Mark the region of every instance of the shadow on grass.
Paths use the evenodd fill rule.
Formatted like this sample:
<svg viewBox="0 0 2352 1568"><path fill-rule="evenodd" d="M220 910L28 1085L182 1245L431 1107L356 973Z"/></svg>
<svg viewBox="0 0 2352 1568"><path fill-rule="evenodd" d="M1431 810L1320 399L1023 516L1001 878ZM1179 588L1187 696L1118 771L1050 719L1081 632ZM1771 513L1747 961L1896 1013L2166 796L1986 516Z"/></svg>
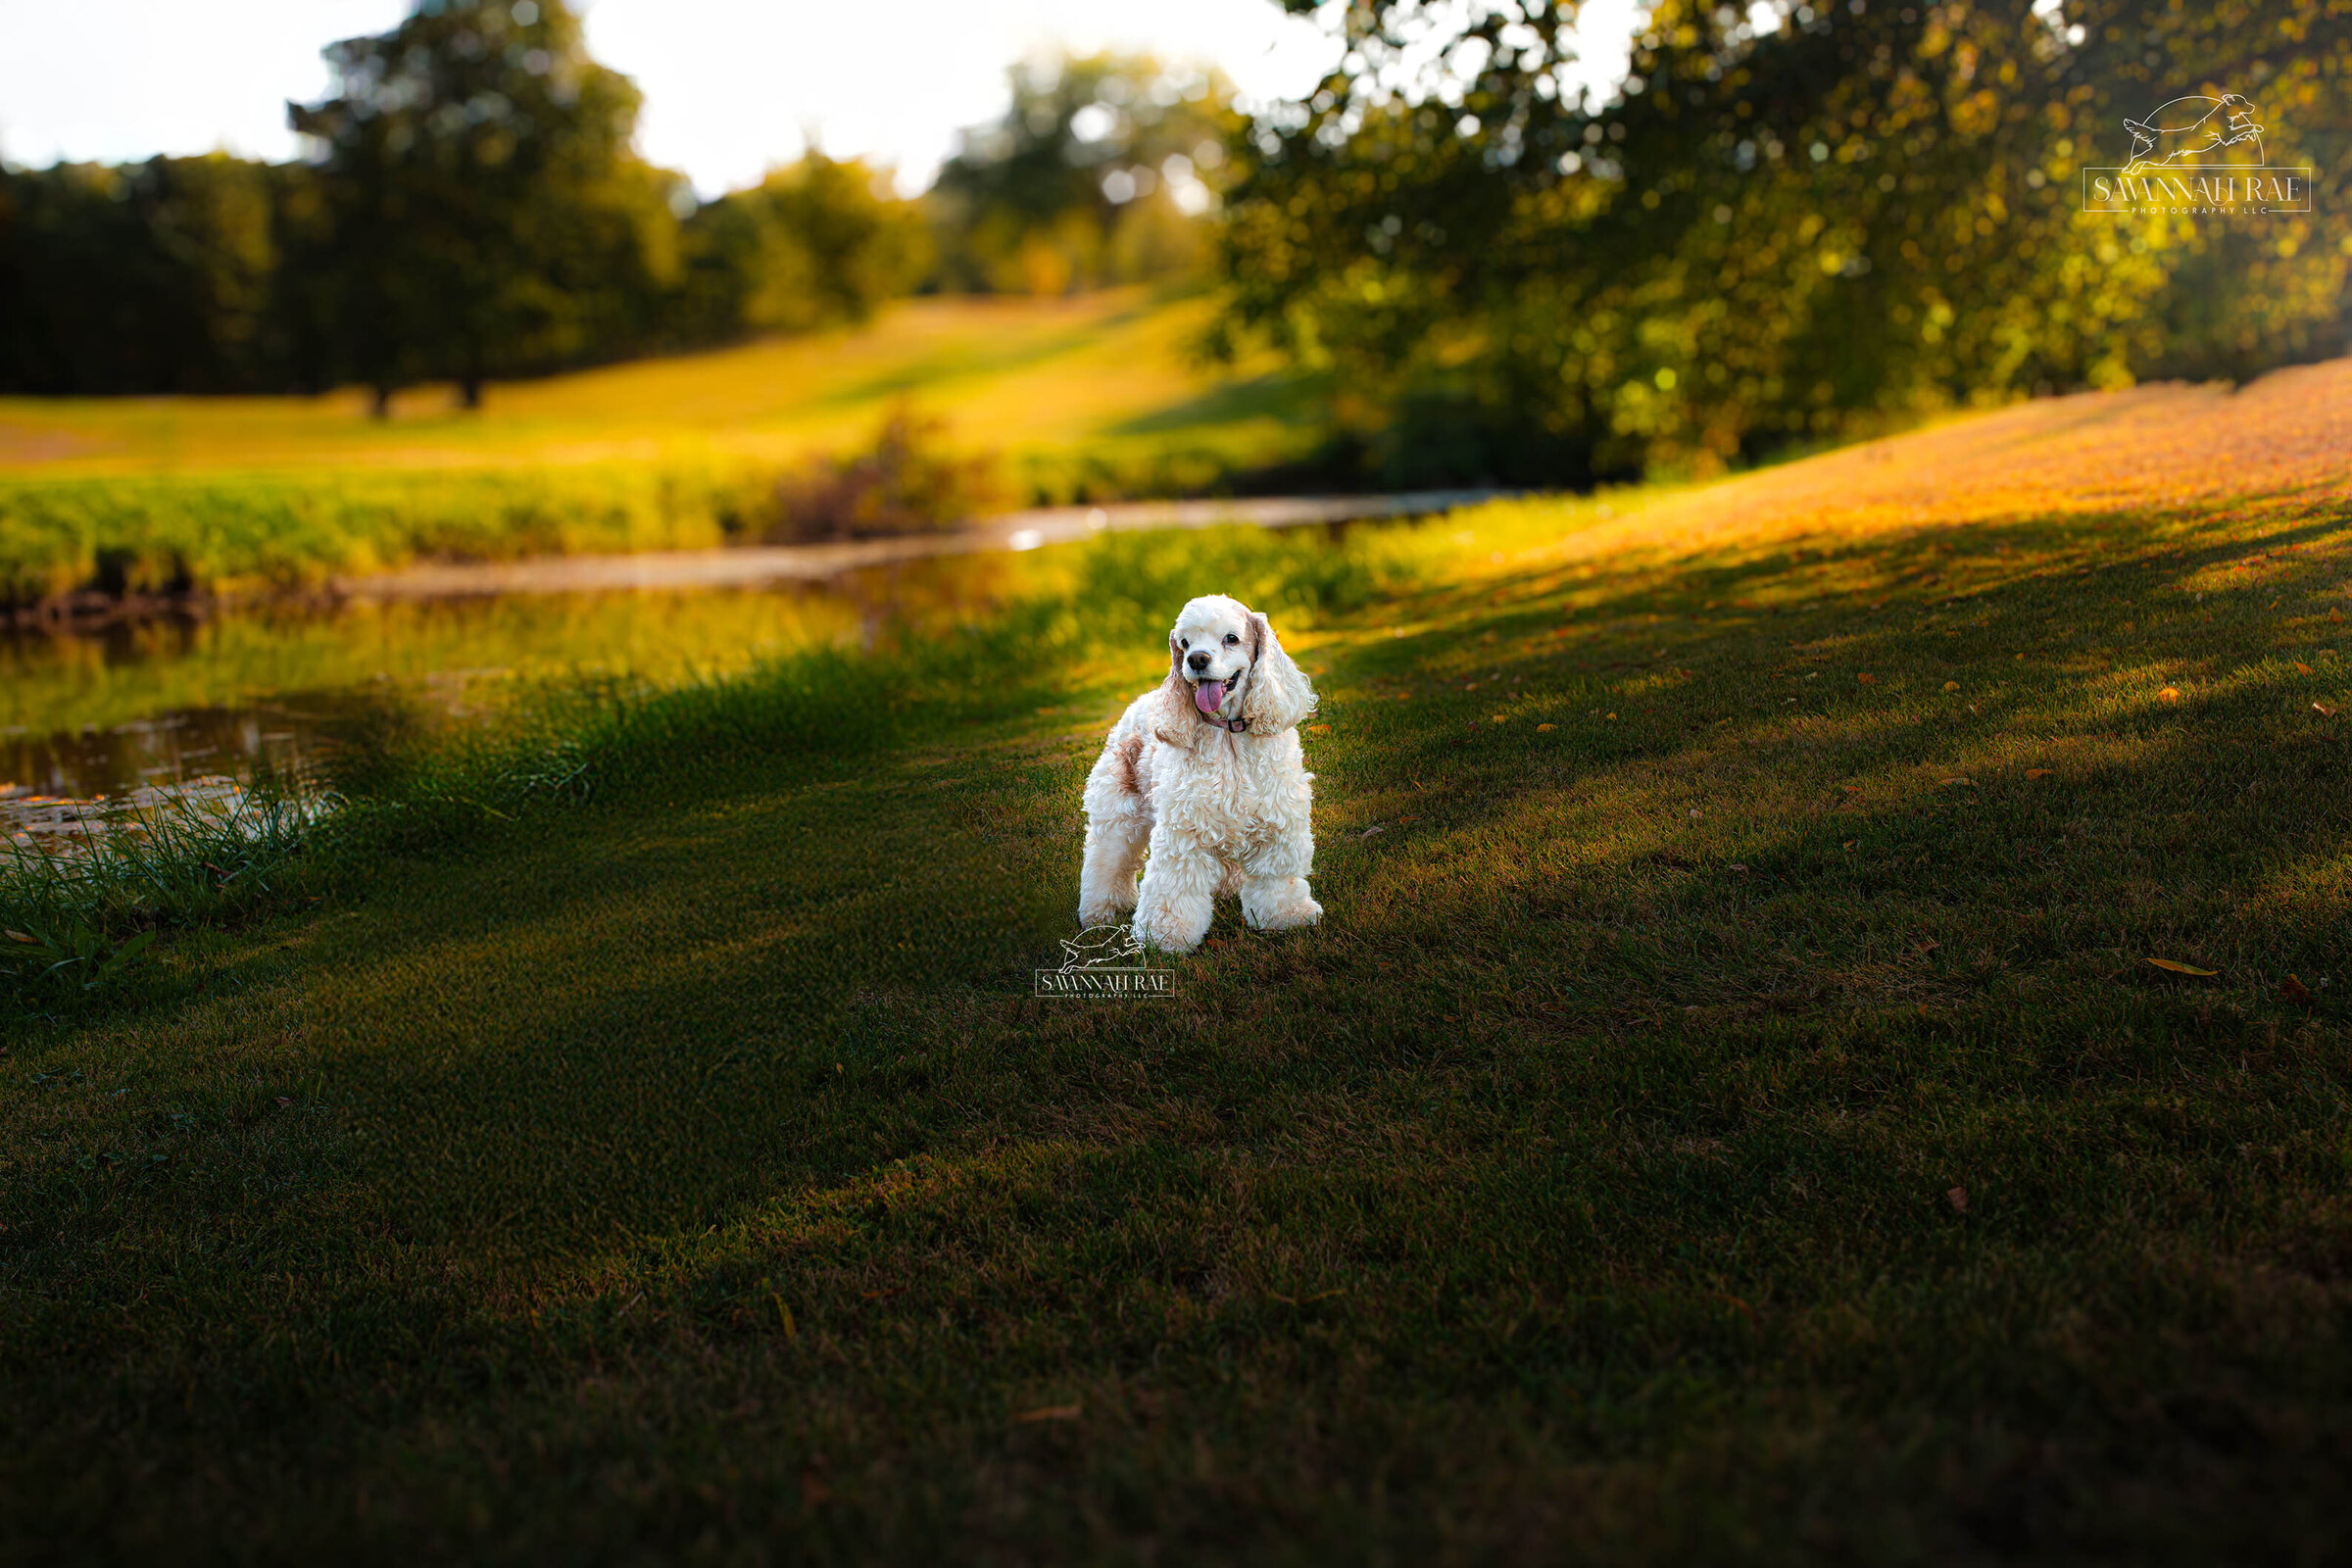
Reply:
<svg viewBox="0 0 2352 1568"><path fill-rule="evenodd" d="M679 757L612 800L534 823L476 863L392 869L367 904L279 928L234 993L49 1048L34 1144L3 1206L11 1340L27 1405L55 1406L90 1356L121 1368L105 1420L16 1462L124 1534L301 1494L318 1536L476 1542L519 1528L547 1546L767 1528L887 1550L1336 1544L1472 1553L1536 1544L1909 1556L2315 1541L2352 1403L2342 1313L2352 1236L2339 1191L2347 1083L2339 1013L2276 999L2282 967L2316 985L2343 951L2341 744L2320 714L2352 672L2312 656L2320 564L2296 560L2252 590L2199 588L2245 546L2119 517L1768 557L1732 567L1547 570L1382 606L1413 634L1336 636L1316 650L1331 734L1314 738L1323 927L1273 939L1245 932L1228 905L1173 1003L1100 1008L1027 999L1026 973L1069 928L1088 737L997 713L825 777L759 756ZM232 1482L173 1454L201 1431L254 1454ZM2082 536L2125 559L2084 587ZM2149 969L2150 955L2223 971L2206 983ZM2306 601L2281 626L2246 598Z"/></svg>

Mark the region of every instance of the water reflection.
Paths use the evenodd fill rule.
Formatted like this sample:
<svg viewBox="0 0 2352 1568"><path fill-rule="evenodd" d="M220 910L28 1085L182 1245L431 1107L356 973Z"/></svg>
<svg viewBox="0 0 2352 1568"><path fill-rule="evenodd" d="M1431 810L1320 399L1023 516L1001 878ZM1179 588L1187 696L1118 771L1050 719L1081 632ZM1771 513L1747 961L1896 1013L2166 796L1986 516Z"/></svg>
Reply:
<svg viewBox="0 0 2352 1568"><path fill-rule="evenodd" d="M984 613L1040 572L1034 560L989 555L902 563L774 587L262 606L200 617L160 618L80 631L0 633L0 796L100 797L213 774L249 778L260 767L304 772L342 737L393 714L461 720L487 708L516 678L617 673L660 684L739 669L760 660L823 645L868 646L899 628L934 626Z"/></svg>

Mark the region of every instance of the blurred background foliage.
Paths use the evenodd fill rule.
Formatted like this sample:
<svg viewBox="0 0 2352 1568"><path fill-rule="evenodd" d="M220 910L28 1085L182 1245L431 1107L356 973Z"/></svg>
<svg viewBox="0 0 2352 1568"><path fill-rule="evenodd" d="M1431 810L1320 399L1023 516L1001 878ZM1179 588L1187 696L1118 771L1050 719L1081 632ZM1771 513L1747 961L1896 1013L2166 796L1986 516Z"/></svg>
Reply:
<svg viewBox="0 0 2352 1568"><path fill-rule="evenodd" d="M636 89L590 59L564 0L423 0L396 30L333 45L334 96L289 110L316 157L276 168L221 156L0 172L0 392L64 393L307 391L448 381L470 406L487 380L865 320L890 298L929 291L1062 296L1123 282L1218 282L1225 292L1211 351L1278 355L1330 393L1326 448L1290 477L1310 484L1579 484L1653 471L1698 473L1898 425L1968 404L2155 377L2234 377L2345 351L2352 9L2344 0L1833 0L1658 1L1639 24L1630 76L1594 97L1576 81L1576 7L1544 0L1280 0L1345 35L1347 54L1308 101L1241 108L1215 74L1128 55L1070 57L1016 67L1004 118L971 131L923 196L903 197L885 170L815 153L712 202L635 153ZM2316 171L2312 213L2233 218L2083 214L2080 171L2125 161L2124 121L2181 93L2230 91L2253 100L2271 164Z"/></svg>
<svg viewBox="0 0 2352 1568"><path fill-rule="evenodd" d="M221 156L0 171L0 392L66 394L316 391L354 382L373 387L379 413L403 385L447 380L474 407L487 380L866 320L888 299L928 290L1061 295L1116 283L1195 278L1207 261L1211 183L1240 125L1220 77L1132 55L1032 62L1015 69L1010 113L969 133L927 196L900 196L887 170L811 151L754 186L703 203L682 177L645 163L632 148L640 98L630 81L588 58L577 15L562 0L424 0L396 30L331 45L334 96L288 112L316 153L311 162L276 167Z"/></svg>
<svg viewBox="0 0 2352 1568"><path fill-rule="evenodd" d="M1232 334L1262 333L1348 389L1336 414L1363 467L1391 485L1460 479L1576 483L1653 468L1695 472L1907 421L1959 404L2159 376L2233 376L2344 351L2352 11L2339 0L1832 0L1741 6L1660 0L1642 26L1628 78L1599 103L1560 84L1575 8L1537 0L1286 0L1345 27L1348 52L1311 99L1262 116L1243 141L1223 237ZM2227 91L2256 103L2271 164L2313 167L2317 209L2306 216L2117 218L2082 213L2081 169L2126 162L2124 122L2182 93Z"/></svg>
<svg viewBox="0 0 2352 1568"><path fill-rule="evenodd" d="M1008 293L1047 294L1190 273L1203 259L1198 219L1213 207L1212 185L1245 122L1232 109L1231 85L1213 73L1163 67L1151 57L1102 55L1031 63L1012 71L1013 107L1000 123L966 135L960 152L943 167L930 196L943 239L940 279L948 287Z"/></svg>

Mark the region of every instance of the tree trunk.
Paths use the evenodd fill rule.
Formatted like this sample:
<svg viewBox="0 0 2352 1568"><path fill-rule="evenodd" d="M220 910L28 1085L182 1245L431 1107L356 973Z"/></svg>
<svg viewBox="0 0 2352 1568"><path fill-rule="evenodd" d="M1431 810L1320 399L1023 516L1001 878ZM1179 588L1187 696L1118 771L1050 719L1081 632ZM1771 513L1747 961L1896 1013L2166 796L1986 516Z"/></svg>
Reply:
<svg viewBox="0 0 2352 1568"><path fill-rule="evenodd" d="M390 417L393 389L389 384L378 383L373 386L370 410L371 416L377 419L386 419Z"/></svg>
<svg viewBox="0 0 2352 1568"><path fill-rule="evenodd" d="M461 408L468 412L477 412L482 408L483 392L483 378L478 372L468 371L460 381Z"/></svg>

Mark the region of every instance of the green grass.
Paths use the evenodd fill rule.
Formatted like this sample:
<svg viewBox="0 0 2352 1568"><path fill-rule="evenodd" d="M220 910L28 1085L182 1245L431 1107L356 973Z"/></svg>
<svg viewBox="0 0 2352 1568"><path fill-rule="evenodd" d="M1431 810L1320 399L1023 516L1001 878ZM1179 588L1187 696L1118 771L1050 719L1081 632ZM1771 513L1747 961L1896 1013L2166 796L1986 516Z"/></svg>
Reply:
<svg viewBox="0 0 2352 1568"><path fill-rule="evenodd" d="M775 482L814 457L860 447L899 398L946 417L953 442L1000 455L1016 504L1205 491L1249 470L1305 456L1322 436L1311 385L1251 363L1226 371L1202 363L1195 347L1213 302L1122 290L1067 301L935 299L898 303L873 325L492 387L484 413L458 412L446 387L407 394L387 421L369 419L358 392L318 398L0 399L0 607L94 585L149 591L180 584L226 591L297 587L426 557L499 559L530 554L698 548L758 534L776 511Z"/></svg>
<svg viewBox="0 0 2352 1568"><path fill-rule="evenodd" d="M1115 539L1054 557L1079 591L1021 603L968 635L590 708L570 720L594 787L466 815L461 774L396 759L383 815L276 911L174 931L119 1006L15 1028L0 1074L0 1550L120 1560L1486 1560L1494 1558L2322 1560L2338 1548L2352 1417L2352 1072L2344 1011L2351 794L2331 603L2352 520L2330 496L2260 506L2026 513L1968 525L1685 537L1564 504L1503 508L1330 546L1259 535ZM1154 676L1158 629L1183 594L1214 583L1268 602L1325 696L1316 770L1320 929L1261 938L1226 907L1170 1004L1089 1006L1024 995L1073 922L1081 781L1108 715Z"/></svg>

